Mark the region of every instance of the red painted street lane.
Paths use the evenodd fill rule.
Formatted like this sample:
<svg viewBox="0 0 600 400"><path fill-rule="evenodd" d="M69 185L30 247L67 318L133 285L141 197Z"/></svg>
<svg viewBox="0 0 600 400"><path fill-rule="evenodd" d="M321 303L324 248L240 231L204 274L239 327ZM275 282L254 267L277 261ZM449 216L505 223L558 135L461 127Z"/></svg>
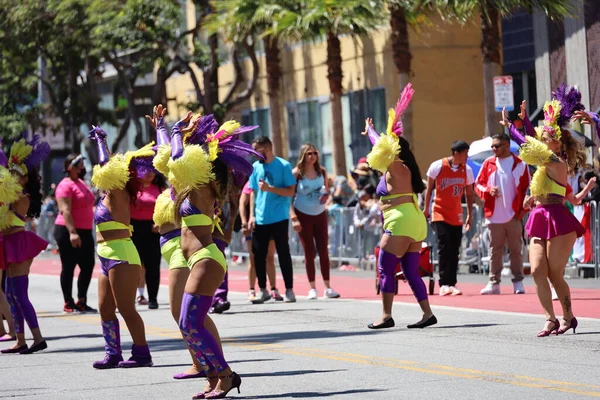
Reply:
<svg viewBox="0 0 600 400"><path fill-rule="evenodd" d="M463 296L451 296L441 297L437 295L438 288L436 284L436 295L430 297L431 304L455 307L520 313L543 314L537 298L534 287L526 286L527 295L512 295L512 284L508 283L502 286L503 295L482 296L478 293L485 285L485 278L482 277L482 284L466 283L459 283L458 287L463 291ZM346 299L378 300L375 290L374 271L372 278L361 276L352 276L353 272L336 273L332 278L332 286ZM578 317L600 318L600 289L592 289L570 288L573 300L573 309ZM35 260L32 266L32 273L59 276L61 267L58 257L43 257ZM245 270L238 266L233 266L229 272L229 290L235 292L248 292L247 274ZM310 288L304 273L297 273L294 277L294 290L297 296L305 296ZM407 303L416 303L407 283L400 282L399 292L395 301ZM168 269L161 268L161 283L166 285L168 281ZM282 292L284 287L282 278L278 275L278 287ZM555 311L560 315L560 306L558 302L554 302ZM323 287L318 277L317 285L321 296ZM94 277L98 276L100 270L98 264L94 271Z"/></svg>

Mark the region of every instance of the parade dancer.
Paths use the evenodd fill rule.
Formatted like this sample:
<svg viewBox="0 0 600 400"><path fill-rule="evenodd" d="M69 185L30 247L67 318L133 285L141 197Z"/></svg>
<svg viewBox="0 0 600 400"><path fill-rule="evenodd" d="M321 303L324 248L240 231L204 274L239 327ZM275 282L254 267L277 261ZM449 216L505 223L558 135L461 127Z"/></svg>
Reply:
<svg viewBox="0 0 600 400"><path fill-rule="evenodd" d="M160 242L161 253L169 267L169 294L171 313L176 323L179 321L184 290L190 273L190 269L181 249L181 227L175 216L175 189L171 187L161 193L157 199L153 216L154 223L158 226L161 237ZM145 116L156 130L158 150L153 162L156 170L165 176L169 176L169 169L167 165L171 155L170 139L165 124L164 117L167 110L160 104L154 107L152 117ZM190 352L193 364L189 369L184 372L176 374L173 378L179 380L206 377L206 374L192 351L188 348ZM220 344L220 339L215 325L208 317L204 324L213 335ZM188 134L188 130L184 128L181 133ZM190 126L189 131L193 130L194 126ZM171 174L171 180L175 179Z"/></svg>
<svg viewBox="0 0 600 400"><path fill-rule="evenodd" d="M586 157L581 145L566 128L576 112L585 109L581 102L581 93L574 88L563 84L552 94L553 100L544 104L544 117L543 126L534 128L525 113L523 103L521 115L527 136L522 135L506 117L506 111L503 109L501 125L508 127L513 140L521 146L520 157L525 163L538 167L531 180L530 195L525 200L526 209L536 203L527 220L526 230L530 238L529 258L538 297L546 315L545 327L538 333L537 337L545 337L551 334L562 334L573 328L573 333L579 324L572 311L570 289L564 278L564 271L576 239L584 234L585 230L576 218L565 205L565 199L575 205L593 188L595 181L591 181L584 190L576 195L567 190L567 177L585 163ZM563 320L559 322L553 310L552 297L548 279L556 290L563 310Z"/></svg>
<svg viewBox="0 0 600 400"><path fill-rule="evenodd" d="M33 232L25 230L25 219L39 217L42 203L42 195L40 185L39 165L49 156L50 148L46 142L42 142L37 134L31 140L21 139L12 145L8 162L3 152L0 156L0 225L4 257L0 261L0 267L7 270L5 292L15 329L17 342L13 347L0 351L6 353L31 354L46 349L47 344L40 331L36 313L28 295L30 268L34 258L48 247L48 243ZM32 333L34 341L31 347L26 345L24 330L24 321L28 325Z"/></svg>
<svg viewBox="0 0 600 400"><path fill-rule="evenodd" d="M229 188L241 177L248 176L253 169L245 157L255 153L249 145L239 140L238 136L257 127L242 127L234 121L229 121L217 130L217 124L212 116L192 119L191 111L184 119L174 125L171 140L171 158L168 163L169 179L175 190L177 199L175 210L181 218L181 244L183 253L191 270L184 292L179 325L187 344L201 364L209 380L203 391L193 398L224 398L231 389L240 387L241 379L228 365L215 335L207 328L208 314L217 288L223 281L227 267L225 257L213 240L213 229L220 228L219 221L215 218L217 205L227 198ZM189 129L190 121L193 129Z"/></svg>
<svg viewBox="0 0 600 400"><path fill-rule="evenodd" d="M105 193L95 209L94 220L96 225L97 251L101 266L101 273L98 279L99 308L105 345L106 355L104 359L93 363L95 369L106 369L120 367L148 367L153 365L149 348L146 341L144 322L135 308L135 298L141 265L140 257L131 238L130 215L130 205L134 204L141 186L140 179L153 170L152 159L155 154L150 144L138 150L110 156L106 139L106 134L100 127L94 127L90 134L90 139L95 140L98 146L99 165L94 166L92 184ZM119 323L116 314L117 308L123 317L133 340L132 357L127 361L123 361L121 349Z"/></svg>
<svg viewBox="0 0 600 400"><path fill-rule="evenodd" d="M404 89L394 109L390 109L386 134L379 136L373 127L372 120L367 118L364 135L368 135L374 147L367 157L370 167L384 173L376 189L382 206L384 234L381 239L378 266L381 282L383 314L380 320L367 326L371 329L390 328L396 326L392 317L392 308L396 287L395 268L401 261L402 270L423 312L423 318L418 322L406 327L411 328L423 328L436 324L437 320L431 310L425 285L419 273L420 250L427 235L427 223L423 213L418 206L417 194L422 193L425 189L417 163L408 143L402 136L403 130L401 119L414 93L410 82Z"/></svg>

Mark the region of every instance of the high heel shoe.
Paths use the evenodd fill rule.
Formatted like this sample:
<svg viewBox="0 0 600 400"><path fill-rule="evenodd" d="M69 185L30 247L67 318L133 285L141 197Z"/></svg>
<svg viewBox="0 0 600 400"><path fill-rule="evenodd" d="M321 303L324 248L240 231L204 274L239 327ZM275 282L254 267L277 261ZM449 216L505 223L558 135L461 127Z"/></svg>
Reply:
<svg viewBox="0 0 600 400"><path fill-rule="evenodd" d="M556 332L556 330L560 328L560 324L557 318L553 321L551 320L547 320L548 322L552 322L554 325L554 329L549 330L545 330L545 329L541 331L537 334L537 337L545 337L550 336L551 333Z"/></svg>
<svg viewBox="0 0 600 400"><path fill-rule="evenodd" d="M226 391L219 390L219 391L214 390L205 396L206 399L219 399L226 398L228 393L236 387L239 394L240 393L241 377L237 373L233 372L227 379L231 379L231 384L230 388Z"/></svg>
<svg viewBox="0 0 600 400"><path fill-rule="evenodd" d="M213 384L210 385L208 390L205 390L196 394L196 395L191 398L194 400L201 399L205 399L207 395L213 391L212 387L217 387L215 382L215 386L211 385ZM213 380L217 380L217 383L219 378L218 376L214 376L212 377L207 377L207 379L209 382Z"/></svg>
<svg viewBox="0 0 600 400"><path fill-rule="evenodd" d="M567 332L568 330L572 328L573 330L573 334L577 333L576 332L576 329L578 325L578 322L576 318L574 316L570 321L568 326L565 328L561 328L559 327L556 331L556 335L563 334Z"/></svg>

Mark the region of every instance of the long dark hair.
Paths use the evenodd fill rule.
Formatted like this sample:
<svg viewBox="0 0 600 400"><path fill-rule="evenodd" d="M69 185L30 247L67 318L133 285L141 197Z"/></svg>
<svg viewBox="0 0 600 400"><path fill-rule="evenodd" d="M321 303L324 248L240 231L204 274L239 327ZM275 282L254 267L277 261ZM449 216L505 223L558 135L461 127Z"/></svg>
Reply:
<svg viewBox="0 0 600 400"><path fill-rule="evenodd" d="M130 198L130 204L135 205L139 191L141 190L142 185L136 177L136 171L130 168L130 177L125 186L125 191L129 194Z"/></svg>
<svg viewBox="0 0 600 400"><path fill-rule="evenodd" d="M151 184L158 187L159 188L161 192L167 189L168 187L167 180L163 174L156 172L153 180Z"/></svg>
<svg viewBox="0 0 600 400"><path fill-rule="evenodd" d="M413 192L417 194L421 193L425 190L425 186L422 180L421 174L417 163L415 157L410 148L410 145L408 141L402 137L399 137L399 140L401 148L398 155L400 159L409 169L411 173L411 180Z"/></svg>
<svg viewBox="0 0 600 400"><path fill-rule="evenodd" d="M41 190L41 178L38 169L29 169L27 176L28 180L24 187L25 190L29 196L30 203L29 208L27 212L27 217L36 218L40 216L43 198Z"/></svg>

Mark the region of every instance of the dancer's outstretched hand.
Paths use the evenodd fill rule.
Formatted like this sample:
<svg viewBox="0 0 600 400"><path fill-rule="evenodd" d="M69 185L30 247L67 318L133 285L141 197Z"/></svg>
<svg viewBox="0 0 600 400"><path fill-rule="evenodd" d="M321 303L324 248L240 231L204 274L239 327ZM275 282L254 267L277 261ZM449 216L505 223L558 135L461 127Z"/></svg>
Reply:
<svg viewBox="0 0 600 400"><path fill-rule="evenodd" d="M507 118L506 107L504 107L501 114L502 116L502 120L498 122L506 128L509 128L510 124L510 120Z"/></svg>
<svg viewBox="0 0 600 400"><path fill-rule="evenodd" d="M374 127L373 123L372 118L366 118L365 121L365 128L363 132L360 133L363 135L367 135L369 127L371 128L375 128Z"/></svg>
<svg viewBox="0 0 600 400"><path fill-rule="evenodd" d="M595 122L591 114L583 110L579 110L581 111L576 111L573 118L575 120L580 120L582 124L590 125L594 125L596 123Z"/></svg>
<svg viewBox="0 0 600 400"><path fill-rule="evenodd" d="M167 109L162 106L162 104L158 104L158 105L153 107L153 113L152 117L148 115L145 115L146 118L155 129L160 125L159 121L165 117Z"/></svg>
<svg viewBox="0 0 600 400"><path fill-rule="evenodd" d="M520 112L518 115L521 120L523 120L525 119L527 114L526 113L526 100L523 100L520 106Z"/></svg>

